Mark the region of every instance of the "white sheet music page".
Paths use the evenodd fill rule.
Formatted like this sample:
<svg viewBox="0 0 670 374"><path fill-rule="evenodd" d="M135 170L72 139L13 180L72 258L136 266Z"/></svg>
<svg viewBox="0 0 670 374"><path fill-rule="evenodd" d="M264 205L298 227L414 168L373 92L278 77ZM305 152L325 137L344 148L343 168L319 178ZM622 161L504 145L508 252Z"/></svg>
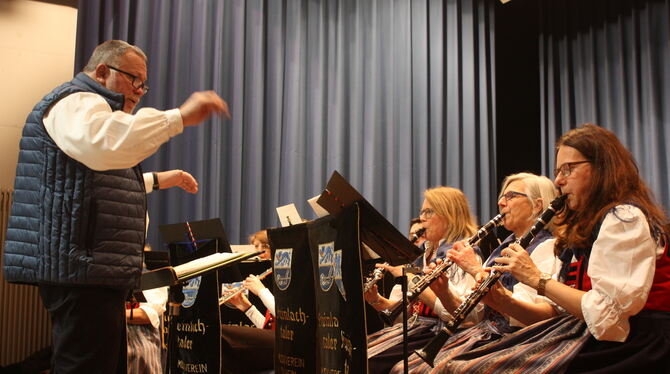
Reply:
<svg viewBox="0 0 670 374"><path fill-rule="evenodd" d="M309 204L318 217L319 218L323 217L329 214L329 212L316 202L320 196L321 195L317 195L307 200Z"/></svg>
<svg viewBox="0 0 670 374"><path fill-rule="evenodd" d="M278 207L277 206L276 210L280 220L282 227L286 227L291 225L298 224L303 222L297 210L297 209L293 203L282 206Z"/></svg>
<svg viewBox="0 0 670 374"><path fill-rule="evenodd" d="M214 254L190 261L190 262L176 266L173 268L178 278L182 278L191 274L214 267L222 265L228 262L232 262L236 259L246 254L244 253L214 253Z"/></svg>

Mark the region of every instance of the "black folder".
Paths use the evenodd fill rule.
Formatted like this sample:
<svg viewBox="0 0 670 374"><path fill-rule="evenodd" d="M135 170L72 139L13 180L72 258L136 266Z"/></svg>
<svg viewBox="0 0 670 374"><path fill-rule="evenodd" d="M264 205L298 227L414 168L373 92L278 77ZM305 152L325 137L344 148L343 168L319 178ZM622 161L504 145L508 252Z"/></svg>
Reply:
<svg viewBox="0 0 670 374"><path fill-rule="evenodd" d="M394 266L410 263L422 254L421 250L409 241L407 237L400 232L381 214L341 175L336 171L334 171L325 189L316 202L334 216L346 207L356 203L360 208L360 233L362 242L380 257ZM372 257L364 250L362 258L367 259Z"/></svg>

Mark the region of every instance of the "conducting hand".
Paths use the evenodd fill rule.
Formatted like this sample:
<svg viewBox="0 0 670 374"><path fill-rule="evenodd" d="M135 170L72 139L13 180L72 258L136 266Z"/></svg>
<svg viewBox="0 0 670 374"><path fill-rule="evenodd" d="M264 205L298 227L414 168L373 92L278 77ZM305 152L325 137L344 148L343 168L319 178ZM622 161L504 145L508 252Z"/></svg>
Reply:
<svg viewBox="0 0 670 374"><path fill-rule="evenodd" d="M197 125L207 119L213 114L223 114L228 120L232 119L226 102L213 91L202 91L200 92L194 92L179 108L182 118L183 124L185 127Z"/></svg>
<svg viewBox="0 0 670 374"><path fill-rule="evenodd" d="M187 192L194 194L198 192L198 184L195 178L189 173L184 170L174 170L166 171L157 173L158 181L161 189L164 189L174 187L178 187L182 189Z"/></svg>

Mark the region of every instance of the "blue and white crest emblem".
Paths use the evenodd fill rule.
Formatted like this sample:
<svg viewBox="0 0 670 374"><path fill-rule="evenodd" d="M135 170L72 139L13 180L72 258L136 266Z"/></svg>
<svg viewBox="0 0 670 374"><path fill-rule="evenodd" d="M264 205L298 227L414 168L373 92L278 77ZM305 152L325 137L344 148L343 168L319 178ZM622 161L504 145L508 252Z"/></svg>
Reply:
<svg viewBox="0 0 670 374"><path fill-rule="evenodd" d="M198 292L201 282L201 276L191 279L183 286L182 291L184 295L184 300L181 305L185 308L189 308L194 305L197 298Z"/></svg>
<svg viewBox="0 0 670 374"><path fill-rule="evenodd" d="M274 275L275 283L280 290L284 291L289 287L291 280L292 248L287 249L276 249L274 256Z"/></svg>
<svg viewBox="0 0 670 374"><path fill-rule="evenodd" d="M334 267L334 241L329 243L319 244L318 251L319 275L319 282L321 289L325 292L329 291L333 283L335 270Z"/></svg>
<svg viewBox="0 0 670 374"><path fill-rule="evenodd" d="M338 250L334 252L334 280L337 286L340 293L346 302L346 293L343 282L342 277L342 250Z"/></svg>

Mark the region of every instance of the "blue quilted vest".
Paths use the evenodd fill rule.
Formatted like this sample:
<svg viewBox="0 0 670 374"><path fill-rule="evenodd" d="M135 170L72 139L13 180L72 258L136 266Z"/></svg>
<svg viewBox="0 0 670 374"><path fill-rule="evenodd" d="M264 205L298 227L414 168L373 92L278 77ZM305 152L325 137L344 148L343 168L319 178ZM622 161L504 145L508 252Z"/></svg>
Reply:
<svg viewBox="0 0 670 374"><path fill-rule="evenodd" d="M139 279L142 267L142 254L145 238L146 197L140 166L120 170L94 171L63 153L47 133L42 120L45 112L57 101L70 94L83 91L96 93L104 98L115 111L123 107L123 96L105 88L83 73L79 73L74 79L56 88L39 102L28 116L22 135L14 189L14 197L4 250L4 277L8 282L76 286L98 286L122 289L134 287Z"/></svg>

